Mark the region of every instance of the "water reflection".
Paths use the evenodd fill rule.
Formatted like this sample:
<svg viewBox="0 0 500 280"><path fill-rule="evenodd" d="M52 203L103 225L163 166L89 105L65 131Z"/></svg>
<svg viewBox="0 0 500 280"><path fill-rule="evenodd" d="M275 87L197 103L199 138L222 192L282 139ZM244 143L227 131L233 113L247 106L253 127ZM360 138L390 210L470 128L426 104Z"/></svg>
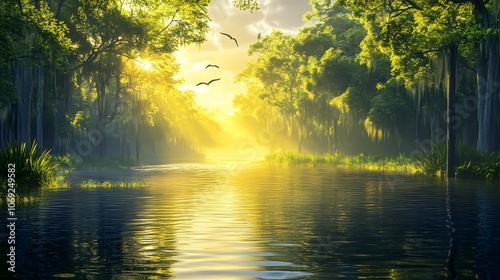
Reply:
<svg viewBox="0 0 500 280"><path fill-rule="evenodd" d="M173 279L326 279L349 278L416 279L446 279L451 225L456 239L455 273L461 278L498 279L500 256L495 248L500 248L499 213L500 190L494 186L483 186L481 182L456 182L452 193L443 181L400 176L396 183L388 184L384 173L324 168L292 168L239 166L234 163L149 166L135 170L133 175L148 182L150 187L135 189L72 189L43 192L39 203L19 208L18 267L23 278L46 278L131 279L138 278ZM105 173L104 178L122 175Z"/></svg>
<svg viewBox="0 0 500 280"><path fill-rule="evenodd" d="M175 241L178 248L177 254L174 258L175 262L172 267L173 275L176 279L249 279L255 278L274 279L285 279L310 275L310 273L301 270L305 267L288 261L279 260L282 256L278 250L269 250L273 245L266 245L269 239L259 238L255 233L255 225L260 217L255 213L259 206L242 193L242 189L237 184L231 184L233 174L229 172L224 166L186 165L182 169L170 168L162 170L163 174L150 178L150 189L156 196L155 201L159 203L168 201L168 212L159 215L169 215L173 220L183 220L174 226L175 234ZM158 212L158 204L153 202L145 208L145 214ZM183 178L188 178L189 183L179 180L179 176Z"/></svg>

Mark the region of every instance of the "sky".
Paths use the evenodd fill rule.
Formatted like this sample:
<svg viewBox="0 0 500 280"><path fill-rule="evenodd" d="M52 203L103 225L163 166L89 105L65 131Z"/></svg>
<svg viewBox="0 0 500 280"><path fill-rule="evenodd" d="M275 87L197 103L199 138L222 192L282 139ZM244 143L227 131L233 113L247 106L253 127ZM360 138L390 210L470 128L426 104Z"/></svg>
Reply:
<svg viewBox="0 0 500 280"><path fill-rule="evenodd" d="M246 64L254 58L248 55L248 47L256 41L259 33L263 36L270 34L274 28L288 34L294 34L302 27L308 25L302 18L303 14L310 10L309 0L258 0L261 9L252 13L248 11L241 11L233 6L230 0L212 0L208 7L209 16L213 20L210 24L211 29L207 35L207 41L199 46L193 45L182 48L174 54L180 66L180 70L176 77L185 81L179 88L183 90L192 90L195 94L195 99L198 104L208 109L224 114L231 114L235 111L232 107L232 100L235 95L247 92L244 85L235 82L235 76L244 69ZM211 83L209 87L205 85L195 86L200 82L206 82L217 78L222 80ZM234 41L223 35L219 32L229 33L238 40L239 48ZM212 67L205 69L208 64L218 64L219 69Z"/></svg>

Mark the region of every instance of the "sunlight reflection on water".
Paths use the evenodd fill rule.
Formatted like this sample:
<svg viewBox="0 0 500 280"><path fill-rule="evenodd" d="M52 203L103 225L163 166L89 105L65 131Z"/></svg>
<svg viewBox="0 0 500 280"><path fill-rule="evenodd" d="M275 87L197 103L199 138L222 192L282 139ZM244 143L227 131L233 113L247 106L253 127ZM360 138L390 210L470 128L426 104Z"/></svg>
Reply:
<svg viewBox="0 0 500 280"><path fill-rule="evenodd" d="M449 244L447 222L450 218L446 208L446 189L440 180L422 180L403 176L396 187L385 185L384 174L327 168L303 168L253 167L244 162L237 169L225 163L209 162L137 167L134 175L148 182L148 188L72 189L43 192L39 203L19 208L19 264L24 278L50 278L73 275L77 278L116 279L141 277L187 279L327 279L343 278L446 279L445 267ZM480 183L457 183L454 200L459 207L454 208L451 217L460 239L456 272L463 278L496 279L500 257L495 249L500 247L499 214L500 189L484 186ZM104 178L121 176L102 172Z"/></svg>

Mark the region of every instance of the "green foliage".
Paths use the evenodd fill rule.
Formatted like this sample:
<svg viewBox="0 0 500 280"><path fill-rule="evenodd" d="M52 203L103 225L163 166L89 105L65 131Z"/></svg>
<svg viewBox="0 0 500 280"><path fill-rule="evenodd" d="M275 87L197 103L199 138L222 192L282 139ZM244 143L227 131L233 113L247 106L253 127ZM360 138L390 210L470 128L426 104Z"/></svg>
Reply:
<svg viewBox="0 0 500 280"><path fill-rule="evenodd" d="M1 71L0 74L0 108L5 107L6 107L11 104L15 103L16 99L15 92L15 87L13 82L12 81L10 76L7 71Z"/></svg>
<svg viewBox="0 0 500 280"><path fill-rule="evenodd" d="M500 179L500 154L496 153L480 153L473 147L462 145L458 145L456 151L456 167L455 174L459 177L478 177L492 179ZM429 151L424 151L422 154L415 157L418 173L431 176L443 176L446 171L446 146L443 144L437 144Z"/></svg>
<svg viewBox="0 0 500 280"><path fill-rule="evenodd" d="M259 107L260 113L251 117L256 120L255 127L270 127L279 121L286 128L278 132L282 135L273 138L273 142L269 147L276 145L274 140L281 137L289 139L286 146L297 145L297 151L301 150L302 143L318 145L320 151L331 151L349 141L347 138L360 136L363 132L363 121L370 109L370 100L378 94L376 87L377 83L384 83L390 75L389 63L380 63L378 68L368 72L365 66L356 61L360 50L359 46L366 33L360 21L352 17L350 10L339 6L334 6L328 11L328 15L314 25L300 29L296 36L288 35L278 31L262 38L250 46L249 54L257 56L256 61L252 63L238 76L238 80L244 82L248 89L246 100L254 99L255 102L237 103L241 113L253 111L243 106ZM262 129L257 129L256 134L261 133Z"/></svg>
<svg viewBox="0 0 500 280"><path fill-rule="evenodd" d="M233 5L241 10L247 10L251 12L252 13L257 10L259 10L259 6L257 1L255 0L232 0Z"/></svg>
<svg viewBox="0 0 500 280"><path fill-rule="evenodd" d="M414 114L411 102L405 93L401 93L398 88L394 83L388 83L380 89L380 93L371 100L371 105L368 116L375 126L388 129L396 127L399 128L403 128L409 121L413 121Z"/></svg>
<svg viewBox="0 0 500 280"><path fill-rule="evenodd" d="M435 144L431 150L425 150L420 154L415 156L415 160L417 165L418 172L427 175L433 175L431 176L441 175L445 174L446 168L446 161L447 155L446 157L447 151L445 145L441 145Z"/></svg>
<svg viewBox="0 0 500 280"><path fill-rule="evenodd" d="M57 166L48 150L40 152L35 142L28 148L26 143L19 144L15 142L8 145L0 151L0 161L2 164L0 167L0 180L3 184L4 188L6 186L8 166L10 164L15 164L15 180L19 188L20 187L38 187L42 186L47 187L57 183L58 178L57 178L55 173Z"/></svg>
<svg viewBox="0 0 500 280"><path fill-rule="evenodd" d="M301 154L289 152L281 153L272 153L265 155L264 163L275 164L283 166L322 166L345 167L353 167L372 170L377 170L396 171L410 173L421 174L427 176L444 176L446 169L446 146L435 144L433 148L413 158L400 154L396 157L380 157L361 153L355 156L351 155L336 153L332 154L314 155ZM477 177L491 179L500 179L500 154L496 153L486 154L478 153L474 148L461 145L457 147L457 158L456 177Z"/></svg>
<svg viewBox="0 0 500 280"><path fill-rule="evenodd" d="M97 181L91 180L90 179L82 182L80 187L83 188L87 189L104 188L140 188L147 187L147 183L143 181L120 181L116 182L106 181Z"/></svg>
<svg viewBox="0 0 500 280"><path fill-rule="evenodd" d="M391 158L387 157L379 157L362 153L355 156L351 155L336 153L332 154L312 155L287 152L283 153L273 153L265 155L264 163L277 164L283 166L322 166L345 167L353 167L372 170L401 171L399 172L414 172L415 166L410 158L402 154L396 157Z"/></svg>
<svg viewBox="0 0 500 280"><path fill-rule="evenodd" d="M15 198L16 204L21 205L27 205L36 203L40 202L40 199L37 194L33 195L34 194L26 195L20 195L16 193ZM0 206L5 205L7 205L10 199L9 199L8 195L3 195L5 196L0 197Z"/></svg>
<svg viewBox="0 0 500 280"><path fill-rule="evenodd" d="M473 170L476 175L481 177L485 177L491 179L500 179L500 153L491 153L483 155L483 160L473 165Z"/></svg>
<svg viewBox="0 0 500 280"><path fill-rule="evenodd" d="M83 161L83 160L80 156L76 155L72 155L68 153L66 154L53 156L53 159L56 164L61 168L68 171L72 171L77 169L78 167L82 165Z"/></svg>

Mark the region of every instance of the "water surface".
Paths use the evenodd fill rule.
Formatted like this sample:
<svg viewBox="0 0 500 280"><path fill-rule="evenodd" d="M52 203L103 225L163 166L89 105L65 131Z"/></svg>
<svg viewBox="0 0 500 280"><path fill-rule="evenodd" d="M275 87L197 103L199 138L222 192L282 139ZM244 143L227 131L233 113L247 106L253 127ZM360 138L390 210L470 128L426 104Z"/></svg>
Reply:
<svg viewBox="0 0 500 280"><path fill-rule="evenodd" d="M380 279L446 279L450 273L456 273L460 279L500 279L500 203L500 189L497 182L457 180L450 184L438 179L424 179L412 176L331 168L246 166L222 162L193 164L189 163L142 167L128 172L81 172L70 176L73 188L41 192L40 202L18 206L16 267L23 279L71 278L86 279L353 279L359 278ZM146 180L150 186L144 188L80 189L77 183L90 178L96 180ZM1 242L0 247L6 253L6 242Z"/></svg>

